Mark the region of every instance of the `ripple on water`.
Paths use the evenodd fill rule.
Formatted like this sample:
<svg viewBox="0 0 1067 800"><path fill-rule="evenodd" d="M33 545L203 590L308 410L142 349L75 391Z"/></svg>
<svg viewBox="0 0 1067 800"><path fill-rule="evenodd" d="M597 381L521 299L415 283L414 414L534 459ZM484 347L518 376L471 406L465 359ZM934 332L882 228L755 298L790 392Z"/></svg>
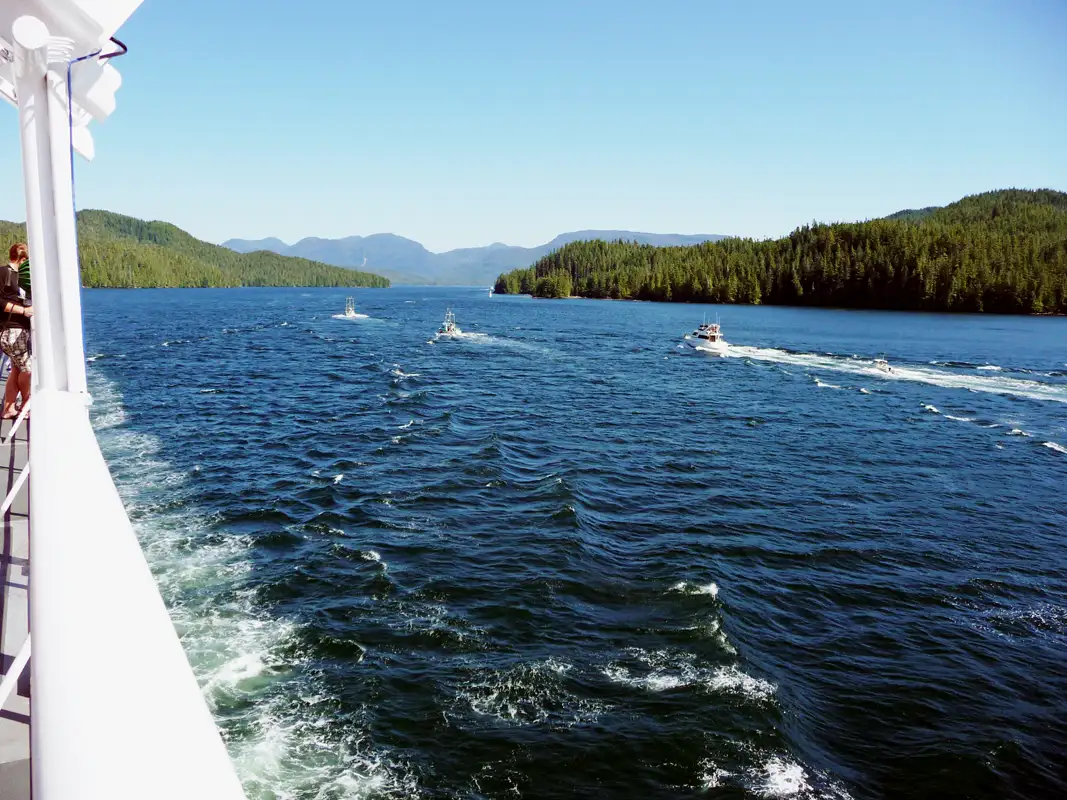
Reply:
<svg viewBox="0 0 1067 800"><path fill-rule="evenodd" d="M1067 748L1067 732L1058 710L1065 618L1063 403L1067 398L1057 320L997 318L997 337L975 334L987 318L908 316L906 340L900 340L900 315L730 306L733 359L663 358L692 322L692 306L474 299L469 290L396 289L366 299L381 324L343 325L332 319L345 295L331 290L85 294L94 425L171 613L251 799L294 800L395 797L617 796L847 797L841 777L859 798L903 794L946 796L969 786L980 800L1065 795L1067 783L1047 770ZM449 303L484 336L424 347ZM882 347L896 347L888 377L871 360Z"/></svg>

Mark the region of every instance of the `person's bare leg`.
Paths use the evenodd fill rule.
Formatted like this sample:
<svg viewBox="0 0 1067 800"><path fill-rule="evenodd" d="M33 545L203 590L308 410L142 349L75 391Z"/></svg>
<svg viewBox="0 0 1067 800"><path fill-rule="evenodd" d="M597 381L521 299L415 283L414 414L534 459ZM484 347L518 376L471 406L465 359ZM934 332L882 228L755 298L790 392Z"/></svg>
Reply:
<svg viewBox="0 0 1067 800"><path fill-rule="evenodd" d="M13 363L5 386L4 397L4 405L2 415L5 418L12 418L15 414L15 405L20 386L19 387L21 371Z"/></svg>
<svg viewBox="0 0 1067 800"><path fill-rule="evenodd" d="M25 371L20 371L18 378L18 386L22 396L22 407L25 408L30 399L30 395L32 386L32 374L27 370Z"/></svg>

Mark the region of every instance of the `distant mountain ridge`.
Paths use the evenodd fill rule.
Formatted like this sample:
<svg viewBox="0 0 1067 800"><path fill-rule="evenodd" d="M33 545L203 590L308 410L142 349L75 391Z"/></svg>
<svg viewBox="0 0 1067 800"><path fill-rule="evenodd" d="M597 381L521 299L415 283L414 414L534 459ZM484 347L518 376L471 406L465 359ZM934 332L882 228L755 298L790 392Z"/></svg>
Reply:
<svg viewBox="0 0 1067 800"><path fill-rule="evenodd" d="M221 245L243 254L263 250L289 256L295 256L343 267L365 269L388 277L395 283L418 283L464 285L488 285L493 283L501 272L531 265L545 255L570 242L597 239L608 241L623 240L660 246L685 246L728 238L718 234L662 234L615 230L583 230L561 234L546 244L531 248L495 243L482 247L456 249L442 253L433 253L417 242L398 235L387 233L331 239L309 237L289 245L274 237L258 240L230 239Z"/></svg>

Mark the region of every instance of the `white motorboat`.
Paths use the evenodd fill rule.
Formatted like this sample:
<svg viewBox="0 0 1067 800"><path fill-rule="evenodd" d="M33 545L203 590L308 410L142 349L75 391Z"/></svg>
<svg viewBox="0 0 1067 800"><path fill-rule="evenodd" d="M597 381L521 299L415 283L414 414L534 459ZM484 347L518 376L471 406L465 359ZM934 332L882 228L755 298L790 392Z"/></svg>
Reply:
<svg viewBox="0 0 1067 800"><path fill-rule="evenodd" d="M888 374L893 372L893 368L889 365L886 359L882 358L874 359L873 363L876 369Z"/></svg>
<svg viewBox="0 0 1067 800"><path fill-rule="evenodd" d="M727 355L729 346L723 336L719 322L711 323L704 322L695 330L684 337L685 344L694 349L703 352L720 355Z"/></svg>
<svg viewBox="0 0 1067 800"><path fill-rule="evenodd" d="M354 298L349 296L346 300L345 313L332 315L334 319L351 320L364 319L368 319L368 315L360 313L355 310Z"/></svg>
<svg viewBox="0 0 1067 800"><path fill-rule="evenodd" d="M437 330L437 338L453 338L459 336L462 332L455 323L455 316L450 307L446 312L442 326Z"/></svg>

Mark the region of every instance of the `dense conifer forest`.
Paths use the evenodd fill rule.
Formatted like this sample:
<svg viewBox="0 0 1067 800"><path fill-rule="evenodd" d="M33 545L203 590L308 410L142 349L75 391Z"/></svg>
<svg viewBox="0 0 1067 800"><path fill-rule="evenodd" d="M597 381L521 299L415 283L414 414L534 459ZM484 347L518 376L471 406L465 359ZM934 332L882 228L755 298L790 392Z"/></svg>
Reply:
<svg viewBox="0 0 1067 800"><path fill-rule="evenodd" d="M85 287L146 288L273 286L387 287L390 281L381 276L264 251L242 254L197 239L173 225L163 222L149 222L105 211L87 210L78 213L78 232L82 282ZM6 258L7 247L16 241L25 241L25 225L0 221L0 254Z"/></svg>
<svg viewBox="0 0 1067 800"><path fill-rule="evenodd" d="M494 290L499 293L527 293L542 297L572 296L686 302L769 304L911 310L1018 313L1067 313L1067 193L1012 189L970 196L945 207L903 211L886 218L863 222L807 225L780 239L759 241L735 238L685 247L656 247L621 241L585 241L565 245L529 267L500 275Z"/></svg>

